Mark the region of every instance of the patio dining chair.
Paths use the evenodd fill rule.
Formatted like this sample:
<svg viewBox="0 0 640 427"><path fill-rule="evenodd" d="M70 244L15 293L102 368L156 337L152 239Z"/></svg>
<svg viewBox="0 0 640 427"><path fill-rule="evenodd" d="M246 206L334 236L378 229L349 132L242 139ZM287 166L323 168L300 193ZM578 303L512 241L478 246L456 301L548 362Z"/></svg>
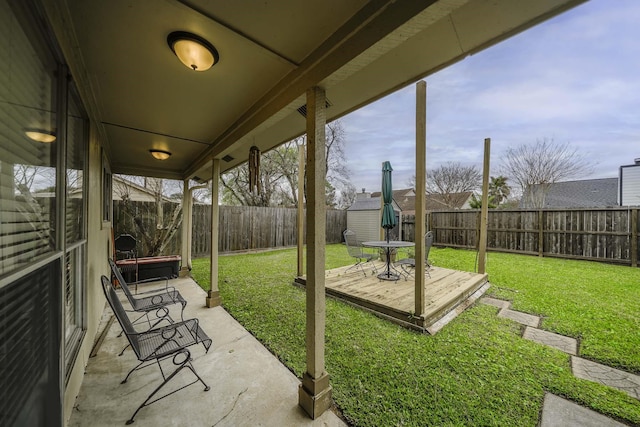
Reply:
<svg viewBox="0 0 640 427"><path fill-rule="evenodd" d="M128 275L133 278L132 283L138 280L138 260L136 248L137 242L133 236L129 234L120 234L115 238L114 243L116 254L116 259L124 259L133 260L133 262L125 265L127 266L120 266L121 272L124 275ZM136 287L136 293L137 291L137 285Z"/></svg>
<svg viewBox="0 0 640 427"><path fill-rule="evenodd" d="M377 274L377 269L375 265L372 261L376 259L377 255L371 253L365 252L358 240L355 232L347 228L343 233L348 253L352 257L356 259L355 264L347 269L345 273L354 268L361 270L366 278L366 273L364 269L363 264L370 262L373 269Z"/></svg>
<svg viewBox="0 0 640 427"><path fill-rule="evenodd" d="M191 354L188 347L201 343L207 353L213 342L200 327L197 319L192 319L141 332L136 331L121 303L109 278L103 275L101 279L103 290L106 298L138 359L139 364L132 368L121 383L125 384L133 372L157 363L160 370L163 380L134 412L130 419L126 421L127 425L133 423L136 415L141 409L199 381L204 385L204 391L211 389L196 372L193 366ZM162 388L184 368L188 369L195 375L196 379L159 397L155 397ZM170 359L176 369L168 375L164 372L168 369L166 362L164 370L161 362Z"/></svg>
<svg viewBox="0 0 640 427"><path fill-rule="evenodd" d="M156 289L139 293L134 296L129 289L129 285L122 275L120 270L112 259L108 258L113 277L117 280L132 309L131 311L137 312L141 315L132 321L133 325L146 320L150 329L156 326L163 321L167 321L170 325L174 322L169 313L169 306L180 303L181 307L180 317L184 320L183 314L187 303L180 293L172 286L168 286L168 278L152 278L136 282L143 283L164 280L165 284L164 288ZM154 319L150 318L150 313L155 315Z"/></svg>
<svg viewBox="0 0 640 427"><path fill-rule="evenodd" d="M407 258L401 259L394 263L395 266L399 266L408 276L413 276L412 272L415 270L416 262L414 257ZM426 275L430 278L429 269L432 267L428 260L430 249L433 243L433 231L428 231L425 235L425 271Z"/></svg>

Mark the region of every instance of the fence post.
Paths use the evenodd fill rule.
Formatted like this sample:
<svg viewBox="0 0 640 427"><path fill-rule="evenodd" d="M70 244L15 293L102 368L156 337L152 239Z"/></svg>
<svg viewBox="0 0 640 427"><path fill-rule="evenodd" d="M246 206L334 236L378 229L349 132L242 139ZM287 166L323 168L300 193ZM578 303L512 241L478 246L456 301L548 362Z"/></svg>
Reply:
<svg viewBox="0 0 640 427"><path fill-rule="evenodd" d="M486 272L486 255L487 245L488 205L488 192L489 180L490 158L490 152L491 138L485 138L484 143L484 156L483 173L482 196L482 204L480 212L478 251L478 273L483 274Z"/></svg>
<svg viewBox="0 0 640 427"><path fill-rule="evenodd" d="M543 257L544 251L544 243L543 222L543 212L541 208L538 212L538 255L539 257Z"/></svg>
<svg viewBox="0 0 640 427"><path fill-rule="evenodd" d="M631 259L631 267L637 267L638 255L638 209L636 208L631 210L631 251L630 255Z"/></svg>

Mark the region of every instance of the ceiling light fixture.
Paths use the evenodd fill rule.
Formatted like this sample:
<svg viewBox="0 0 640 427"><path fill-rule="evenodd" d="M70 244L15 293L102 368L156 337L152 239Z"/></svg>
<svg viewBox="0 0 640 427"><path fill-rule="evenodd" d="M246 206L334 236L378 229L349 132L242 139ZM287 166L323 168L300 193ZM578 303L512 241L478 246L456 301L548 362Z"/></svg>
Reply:
<svg viewBox="0 0 640 427"><path fill-rule="evenodd" d="M164 150L154 149L150 149L149 151L154 158L158 160L164 160L168 159L171 155L173 153Z"/></svg>
<svg viewBox="0 0 640 427"><path fill-rule="evenodd" d="M213 45L203 38L194 34L182 31L177 31L169 34L167 38L168 45L174 53L184 65L196 71L205 71L215 65L219 60L219 54Z"/></svg>
<svg viewBox="0 0 640 427"><path fill-rule="evenodd" d="M29 128L31 129L25 129L24 131L27 137L34 141L44 143L51 143L56 140L56 136L54 132L41 129Z"/></svg>

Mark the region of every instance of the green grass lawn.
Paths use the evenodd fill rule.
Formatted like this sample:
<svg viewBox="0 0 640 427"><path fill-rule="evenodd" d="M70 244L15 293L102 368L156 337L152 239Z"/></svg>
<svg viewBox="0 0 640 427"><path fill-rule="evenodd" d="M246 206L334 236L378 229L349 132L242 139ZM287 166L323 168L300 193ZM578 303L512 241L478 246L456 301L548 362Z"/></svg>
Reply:
<svg viewBox="0 0 640 427"><path fill-rule="evenodd" d="M536 426L545 390L632 424L640 424L640 402L619 391L573 377L569 357L561 352L521 338L521 326L510 320L497 318L497 308L479 304L467 310L434 336L423 335L403 328L335 300L327 299L326 340L326 366L332 380L334 400L349 421L358 426L495 425ZM542 328L580 338L582 355L588 358L637 372L640 368L640 327L640 270L620 266L491 253L487 262L492 296L511 300L515 309L544 316ZM305 316L304 291L291 284L296 270L296 251L289 249L262 253L224 256L219 259L220 290L224 307L300 378L305 370L304 330ZM473 272L475 252L433 248L430 258L434 265ZM327 269L349 264L351 260L342 245L327 245ZM193 262L193 276L203 288L208 289L209 259L198 259Z"/></svg>

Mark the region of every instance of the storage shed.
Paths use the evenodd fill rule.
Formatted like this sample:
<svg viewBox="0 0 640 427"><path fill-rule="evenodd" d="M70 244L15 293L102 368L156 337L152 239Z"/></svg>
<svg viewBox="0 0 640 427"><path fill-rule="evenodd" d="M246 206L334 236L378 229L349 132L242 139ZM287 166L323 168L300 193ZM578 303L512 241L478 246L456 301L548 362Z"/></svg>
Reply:
<svg viewBox="0 0 640 427"><path fill-rule="evenodd" d="M381 208L381 197L371 197L371 193L365 192L357 194L356 200L347 210L347 228L353 230L356 234L359 241L380 240L381 224L380 212ZM400 219L401 209L394 199L393 204L397 222L396 227L390 231L390 238L393 240L399 240L400 234Z"/></svg>
<svg viewBox="0 0 640 427"><path fill-rule="evenodd" d="M619 173L619 205L624 206L636 206L640 205L640 158L636 158L634 164L632 165L621 166Z"/></svg>

